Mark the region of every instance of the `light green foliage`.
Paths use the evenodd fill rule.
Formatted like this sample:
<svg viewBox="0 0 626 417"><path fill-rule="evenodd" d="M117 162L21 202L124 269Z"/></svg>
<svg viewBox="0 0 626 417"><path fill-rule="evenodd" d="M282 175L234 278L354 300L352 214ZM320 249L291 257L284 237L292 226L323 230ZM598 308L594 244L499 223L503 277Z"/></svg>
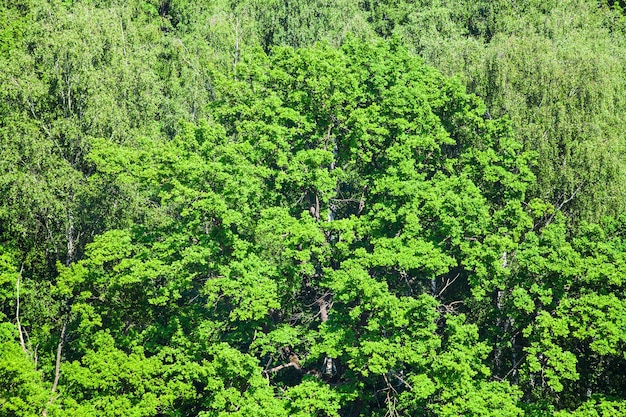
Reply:
<svg viewBox="0 0 626 417"><path fill-rule="evenodd" d="M519 416L523 413L516 403L516 399L520 394L518 390L506 383L488 382L480 377L490 375L489 370L482 362L489 352L489 347L485 344L478 341L478 330L476 326L464 323L465 317L461 315L454 317L450 316L446 318L446 340L441 352L433 364L433 377L438 387L438 402L430 406L435 410L437 415L444 416L464 415L475 416Z"/></svg>
<svg viewBox="0 0 626 417"><path fill-rule="evenodd" d="M372 47L351 41L340 52L324 47L298 52L278 48L270 58L273 71L259 71L247 61L238 68L240 77L251 77L252 89L272 88L260 106L247 97L217 111L236 139L251 140L260 148L265 166L276 167L283 201L294 205L301 220L290 219L287 213L272 211L271 220L282 219L281 244L267 238L268 253L280 254L282 274L305 273L308 304L331 303L325 299L332 295L332 309L318 330L320 341L310 347L307 364L320 366L330 358L345 369L346 388L362 392L361 384L389 394L383 400L391 410L419 409L437 388L425 389L417 402L403 391L414 381L429 381L430 365L441 343L436 333L437 300L423 293L429 285L422 277L433 277L440 291L455 275L447 275L451 269L467 267L478 283L495 267L477 268L488 254L475 249L474 242L487 238L497 243L494 231L518 226L516 222L502 223L500 211L511 213L510 204L491 196L506 194L509 198L521 198L533 177L527 167L528 156L517 153L519 147L509 138L506 126L483 119L479 102L413 59L397 45ZM329 258L326 250L311 250L300 237L305 232L334 255ZM483 374L451 374L451 379L464 378L467 384L490 374L482 364ZM471 350L466 353L480 364L487 350ZM509 415L518 414L514 391L510 391ZM284 347L276 332L265 342ZM268 223L263 229L277 237L280 229ZM325 219L330 214L334 221L316 223L312 218ZM486 385L480 387L487 399L491 388ZM450 413L458 412L460 403L448 407ZM367 408L373 405L370 399L360 397ZM291 153L280 153L289 142ZM244 119L233 119L233 114L245 114ZM319 226L326 236L312 232ZM284 129L285 116L292 129ZM464 269L462 281L470 277ZM444 298L453 301L453 292ZM262 155L271 150L269 160ZM305 339L302 349L312 342ZM249 88L241 82L239 89ZM313 217L305 211L311 207Z"/></svg>
<svg viewBox="0 0 626 417"><path fill-rule="evenodd" d="M585 231L572 241L566 239L564 219L559 216L557 221L544 228L539 235L529 232L516 254L512 290L506 290L502 303L508 306L509 321L522 332L523 341L512 335L506 350L512 355L523 355L521 379L532 394L540 397L549 392L560 393L562 403L569 407L579 404L581 391L589 395L599 391L612 395L615 391L607 386L604 378L612 378L614 386L622 386L623 378L611 376L622 361L624 344L624 323L621 286L624 267L621 238L607 236L605 231L597 226L585 226Z"/></svg>
<svg viewBox="0 0 626 417"><path fill-rule="evenodd" d="M181 351L166 348L159 355L147 357L141 347L136 348L129 354L116 348L112 336L101 331L95 337L94 350L90 350L77 362L70 363L63 368L68 377L68 395L62 407L67 415L152 416L160 412L175 415L182 413L209 416L233 415L242 416L278 416L285 415L279 402L273 398L272 391L267 382L260 374L257 363L254 359L223 344L214 346L206 353L207 358L201 363L194 362Z"/></svg>
<svg viewBox="0 0 626 417"><path fill-rule="evenodd" d="M316 379L307 378L303 380L301 383L287 390L285 394L285 399L287 406L289 416L298 417L316 416L331 417L338 417L340 406L340 395L326 384Z"/></svg>
<svg viewBox="0 0 626 417"><path fill-rule="evenodd" d="M251 55L239 64L238 75L248 81L216 84L215 122L180 126L181 134L165 144L145 139L131 146L95 140L88 160L95 164L103 180L135 191L135 199L149 203L137 213L142 223L127 231L108 231L87 247L85 259L67 268L61 266L54 292L71 306L68 318L79 341L68 346L67 357L75 357L93 375L103 371L87 358L110 355L100 344L102 330L115 345L113 362L138 361L137 372L158 379L137 349L159 356L173 348L185 357L200 357L209 364L225 360L238 376L261 390L263 378L253 385L246 350L259 354L270 382L285 389L285 398L257 403L254 395L235 390L224 379L217 379L206 402L208 415L221 409L246 415L277 407L291 395L299 399L288 407L294 414L317 410L331 415L355 401L374 414L377 401L384 401L389 410L417 410L433 401L447 401L461 392L488 400L491 392L508 392L507 414L515 415L517 392L488 381L489 372L483 363L488 346L475 344L475 327L460 325L443 347L436 325L442 305L463 296L462 285L443 295L453 268L465 283L473 273L479 283L494 267L478 268L486 255L477 251L471 242L495 237L515 222L501 223L499 212L511 210L496 194L521 199L532 176L527 168L527 156L518 154L505 125L482 119L480 102L426 67L395 43L370 46L354 40L339 51L326 46L305 50L277 49L272 56ZM118 396L141 415L164 401L157 390L134 387ZM341 390L314 393L311 387L330 378L344 378ZM456 369L443 379L438 374L460 358L469 361L467 370ZM298 369L282 370L292 354L299 356ZM447 359L454 343L464 344L457 357ZM465 404L448 403L445 413L459 412ZM297 385L303 371L319 376ZM386 392L386 398L367 398L366 391ZM475 414L488 405L476 399ZM262 97L253 94L256 88L268 91ZM124 383L114 378L112 389ZM411 384L420 382L415 395ZM141 390L151 395L135 397Z"/></svg>
<svg viewBox="0 0 626 417"><path fill-rule="evenodd" d="M16 267L15 262L14 254L3 245L0 245L0 302L2 306L2 310L0 310L0 319L6 320L5 312L9 311L8 307L11 303L16 288L16 284L19 278L19 273Z"/></svg>
<svg viewBox="0 0 626 417"><path fill-rule="evenodd" d="M36 370L32 361L22 349L17 340L15 327L7 322L0 324L0 416L32 417L39 415L48 399L47 391L40 382L41 374Z"/></svg>
<svg viewBox="0 0 626 417"><path fill-rule="evenodd" d="M563 411L555 413L555 416L560 417L564 416L585 417L615 417L623 415L626 411L626 404L622 401L613 401L610 399L600 397L596 398L593 398L582 406L572 412L567 412Z"/></svg>

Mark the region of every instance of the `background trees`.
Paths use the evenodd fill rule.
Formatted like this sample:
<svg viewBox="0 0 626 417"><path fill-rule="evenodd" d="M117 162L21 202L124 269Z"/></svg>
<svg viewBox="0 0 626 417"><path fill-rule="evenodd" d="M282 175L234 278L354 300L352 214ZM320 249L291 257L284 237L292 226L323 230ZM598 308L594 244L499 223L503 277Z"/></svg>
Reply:
<svg viewBox="0 0 626 417"><path fill-rule="evenodd" d="M422 8L401 2L388 5L390 20L390 33L398 34L430 63L448 75L459 75L470 91L484 98L490 117L508 116L512 122L517 137L527 149L537 151L542 162L535 167L537 182L531 194L550 202L564 211L575 222L581 219L596 221L605 215L615 215L623 212L623 166L618 160L624 151L621 136L624 107L622 98L624 69L622 63L624 17L619 11L606 8L602 3L585 1L557 2L476 2L455 1L451 2L424 2Z"/></svg>

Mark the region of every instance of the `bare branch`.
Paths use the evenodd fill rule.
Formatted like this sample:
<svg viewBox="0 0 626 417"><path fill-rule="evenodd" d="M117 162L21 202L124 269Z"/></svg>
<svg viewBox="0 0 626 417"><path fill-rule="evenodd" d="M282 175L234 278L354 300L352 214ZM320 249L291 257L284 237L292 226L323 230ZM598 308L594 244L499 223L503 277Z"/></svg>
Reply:
<svg viewBox="0 0 626 417"><path fill-rule="evenodd" d="M407 387L410 389L408 390L413 390L413 387L406 381L396 373L391 373L391 375L395 377L397 379L403 384Z"/></svg>
<svg viewBox="0 0 626 417"><path fill-rule="evenodd" d="M365 193L365 187L364 190L360 200L359 201L358 211L357 212L357 216L360 215L363 210L365 206L365 201L364 197Z"/></svg>
<svg viewBox="0 0 626 417"><path fill-rule="evenodd" d="M55 393L58 383L60 375L60 369L62 353L63 343L64 345L65 334L67 322L65 322L62 328L60 338L57 347L56 361L55 368L55 376L52 388L52 393Z"/></svg>
<svg viewBox="0 0 626 417"><path fill-rule="evenodd" d="M49 400L45 408L43 409L42 414L43 417L47 417L47 407L51 405L56 397L55 395L59 380L60 376L60 369L62 354L63 345L65 340L65 334L67 322L65 322L62 328L59 341L57 347L56 359L55 370L55 375L51 391L51 395Z"/></svg>
<svg viewBox="0 0 626 417"><path fill-rule="evenodd" d="M553 213L545 224L547 225L551 223L558 212L568 203L574 199L585 184L585 181L583 181L570 196L561 202L558 207L556 207Z"/></svg>
<svg viewBox="0 0 626 417"><path fill-rule="evenodd" d="M328 311L329 307L333 304L325 300L325 296L328 294L325 294L325 295L321 297L316 301L319 306L319 313L321 317L321 321L324 322L328 321Z"/></svg>
<svg viewBox="0 0 626 417"><path fill-rule="evenodd" d="M436 298L439 298L447 288L451 285L457 280L460 275L460 273L459 273L452 279L447 279L446 282L445 286L442 288L436 296Z"/></svg>
<svg viewBox="0 0 626 417"><path fill-rule="evenodd" d="M286 368L293 367L297 369L301 369L299 365L296 365L296 363L290 361L290 362L283 364L277 366L268 370L267 370L262 371L267 374L271 373L275 373L281 370Z"/></svg>
<svg viewBox="0 0 626 417"><path fill-rule="evenodd" d="M20 319L20 286L23 269L23 265L22 265L16 280L16 321L18 329L20 344L24 352L27 353L27 351L24 339L23 332Z"/></svg>
<svg viewBox="0 0 626 417"><path fill-rule="evenodd" d="M330 124L327 131L324 141L324 148L325 152L327 149L329 139L330 140L332 128L334 127L334 124Z"/></svg>
<svg viewBox="0 0 626 417"><path fill-rule="evenodd" d="M515 363L513 367L502 377L500 377L494 376L495 379L499 381L503 381L507 379L511 373L512 373L516 372L519 364L525 359L528 354L529 353L525 352L520 360Z"/></svg>
<svg viewBox="0 0 626 417"><path fill-rule="evenodd" d="M315 198L315 217L317 221L319 221L320 211L320 205L318 196L316 193Z"/></svg>

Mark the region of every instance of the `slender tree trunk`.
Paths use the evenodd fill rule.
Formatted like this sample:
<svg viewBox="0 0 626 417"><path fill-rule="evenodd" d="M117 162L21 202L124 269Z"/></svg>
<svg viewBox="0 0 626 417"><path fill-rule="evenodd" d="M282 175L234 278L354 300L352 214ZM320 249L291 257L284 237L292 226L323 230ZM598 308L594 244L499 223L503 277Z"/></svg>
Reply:
<svg viewBox="0 0 626 417"><path fill-rule="evenodd" d="M75 239L74 232L75 234L74 223L74 219L73 215L70 210L68 213L68 226L66 234L67 243L67 247L66 266L69 266L75 259Z"/></svg>
<svg viewBox="0 0 626 417"><path fill-rule="evenodd" d="M49 400L45 408L43 409L42 414L43 417L47 417L47 409L54 401L57 388L60 376L60 368L61 364L62 352L65 336L67 322L65 322L62 328L59 341L57 347L56 359L55 370L55 375L51 391L51 395Z"/></svg>
<svg viewBox="0 0 626 417"><path fill-rule="evenodd" d="M336 161L338 154L338 148L335 137L331 135L332 125L328 130L326 138L331 141L333 148L333 159L328 170L331 172L336 168ZM328 321L328 310L331 305L323 295L318 301L320 316L322 323ZM336 373L336 366L333 358L326 356L324 360L324 368L323 373L328 377L333 377ZM334 221L336 217L336 207L332 200L329 200L329 210L327 219L328 223ZM336 194L339 195L340 184L338 179L337 181L336 186ZM316 202L318 206L318 216L319 214L319 202L316 195Z"/></svg>
<svg viewBox="0 0 626 417"><path fill-rule="evenodd" d="M24 353L27 353L27 349L25 343L23 332L20 319L20 291L21 279L23 270L23 266L22 266L16 280L16 322L18 329L20 344Z"/></svg>

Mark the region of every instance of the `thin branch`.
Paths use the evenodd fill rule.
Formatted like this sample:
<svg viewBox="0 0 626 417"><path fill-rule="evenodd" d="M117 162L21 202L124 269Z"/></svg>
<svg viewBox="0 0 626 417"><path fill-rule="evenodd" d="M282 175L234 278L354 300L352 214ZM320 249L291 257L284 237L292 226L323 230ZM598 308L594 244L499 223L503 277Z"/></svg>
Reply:
<svg viewBox="0 0 626 417"><path fill-rule="evenodd" d="M236 78L237 74L237 67L240 57L241 52L240 51L240 22L239 17L235 17L234 31L235 37L235 43L233 57L233 71Z"/></svg>
<svg viewBox="0 0 626 417"><path fill-rule="evenodd" d="M566 204L573 200L584 185L585 184L584 180L577 188L571 196L565 200L557 207L557 211L560 210Z"/></svg>
<svg viewBox="0 0 626 417"><path fill-rule="evenodd" d="M413 387L406 381L397 374L395 373L391 373L392 377L393 376L406 386L410 389L408 390L413 390Z"/></svg>
<svg viewBox="0 0 626 417"><path fill-rule="evenodd" d="M31 113L36 120L41 122L42 127L51 138L51 133L40 118L37 116L35 111L34 104L29 98L25 97L25 99L29 106ZM11 75L10 78L17 87L18 87L21 91L22 87L18 81Z"/></svg>
<svg viewBox="0 0 626 417"><path fill-rule="evenodd" d="M324 150L327 150L328 141L330 140L332 128L334 127L334 124L330 124L327 131L325 138Z"/></svg>
<svg viewBox="0 0 626 417"><path fill-rule="evenodd" d="M57 347L56 361L55 368L55 376L52 387L51 391L51 395L49 400L42 412L42 417L47 417L47 409L54 401L60 375L60 367L61 363L62 351L64 341L67 322L65 322L62 328L60 338Z"/></svg>
<svg viewBox="0 0 626 417"><path fill-rule="evenodd" d="M457 280L460 275L460 273L459 273L452 279L447 279L446 282L445 286L442 288L436 296L436 298L439 298L447 288L451 285Z"/></svg>
<svg viewBox="0 0 626 417"><path fill-rule="evenodd" d="M574 199L579 192L585 184L585 181L583 181L572 194L572 195L560 203L558 207L555 208L554 212L546 223L546 225L550 224L556 215L562 208L565 205Z"/></svg>
<svg viewBox="0 0 626 417"><path fill-rule="evenodd" d="M367 185L365 185L363 189L361 197L359 201L359 205L358 209L357 216L360 215L365 206L365 194L367 187Z"/></svg>
<svg viewBox="0 0 626 417"><path fill-rule="evenodd" d="M315 217L318 222L320 218L320 205L318 196L316 193L315 198Z"/></svg>
<svg viewBox="0 0 626 417"><path fill-rule="evenodd" d="M387 386L387 390L389 391L393 391L397 394L399 393L397 391L389 381L386 374L383 374L383 377Z"/></svg>
<svg viewBox="0 0 626 417"><path fill-rule="evenodd" d="M16 298L17 296L16 305L16 321L18 329L19 334L20 344L24 352L27 353L27 351L24 339L23 332L20 319L20 286L23 269L23 265L22 265L16 281Z"/></svg>
<svg viewBox="0 0 626 417"><path fill-rule="evenodd" d="M271 373L275 373L281 370L286 368L293 367L298 370L302 368L300 367L299 363L295 360L290 360L290 362L283 364L277 366L268 370L267 370L262 371L267 374Z"/></svg>
<svg viewBox="0 0 626 417"><path fill-rule="evenodd" d="M196 75L200 78L211 95L214 100L216 97L213 87L209 78L204 76L201 71L198 70L195 65L182 54L181 55L182 60L196 73ZM189 51L185 45L182 40L178 38L174 40L181 45L185 52L191 55Z"/></svg>
<svg viewBox="0 0 626 417"><path fill-rule="evenodd" d="M326 297L332 293L330 291L326 291L326 292L313 302L304 306L309 307L311 307L316 304L319 304L320 302L320 300L322 300Z"/></svg>
<svg viewBox="0 0 626 417"><path fill-rule="evenodd" d="M125 58L126 64L127 65L128 65L128 61L126 60L127 54L126 47L126 43L125 39L123 23L122 19L120 19L120 25L122 42L123 50L123 54Z"/></svg>
<svg viewBox="0 0 626 417"><path fill-rule="evenodd" d="M330 201L342 203L357 203L361 201L360 199L350 198L345 199L335 198L331 198Z"/></svg>
<svg viewBox="0 0 626 417"><path fill-rule="evenodd" d="M52 388L53 395L56 391L60 375L60 369L62 353L63 343L64 345L65 334L67 323L66 321L63 325L58 345L57 344L57 349L55 369L55 376Z"/></svg>
<svg viewBox="0 0 626 417"><path fill-rule="evenodd" d="M507 380L506 379L511 373L517 370L518 366L518 364L522 362L528 354L526 351L520 359L502 378L495 376L493 377L499 381Z"/></svg>
<svg viewBox="0 0 626 417"><path fill-rule="evenodd" d="M296 201L296 205L301 203L303 201L307 194L307 191L306 191L304 192L303 192L300 198Z"/></svg>
<svg viewBox="0 0 626 417"><path fill-rule="evenodd" d="M56 257L57 260L59 260L59 254L57 246L54 240L54 237L50 228L48 225L48 221L46 217L44 217L43 222L43 224L45 228L48 233L48 236L53 247Z"/></svg>
<svg viewBox="0 0 626 417"><path fill-rule="evenodd" d="M326 301L322 299L322 300L319 301L319 305L321 320L323 323L327 321L328 321L328 315L327 306L328 306Z"/></svg>
<svg viewBox="0 0 626 417"><path fill-rule="evenodd" d="M464 304L464 301L462 300L457 300L459 301L454 301L450 303L446 304L441 304L440 307L442 307L445 311L447 313L454 313L455 311L454 306L457 304ZM438 311L442 311L439 309L438 307Z"/></svg>
<svg viewBox="0 0 626 417"><path fill-rule="evenodd" d="M316 301L319 306L319 314L321 317L321 321L324 322L328 321L328 310L332 307L333 303L331 300L330 302L325 300L325 296L329 294L327 293Z"/></svg>
<svg viewBox="0 0 626 417"><path fill-rule="evenodd" d="M34 366L35 370L37 370L38 364L38 353L39 344L37 344L33 350L33 358ZM32 344L31 347L32 349Z"/></svg>

